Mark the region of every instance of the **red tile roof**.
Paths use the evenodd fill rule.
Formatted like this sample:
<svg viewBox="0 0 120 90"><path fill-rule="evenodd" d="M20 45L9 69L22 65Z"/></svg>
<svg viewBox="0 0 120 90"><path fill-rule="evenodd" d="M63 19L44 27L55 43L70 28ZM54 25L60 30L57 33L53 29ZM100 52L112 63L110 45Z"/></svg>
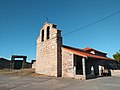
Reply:
<svg viewBox="0 0 120 90"><path fill-rule="evenodd" d="M92 48L87 47L82 50L88 51L86 50L91 50Z"/></svg>
<svg viewBox="0 0 120 90"><path fill-rule="evenodd" d="M88 57L97 59L108 60L114 60L114 59L106 57L96 55L86 52L85 50L72 47L63 45L63 47L62 45L63 49L73 53L73 54L78 55L84 57Z"/></svg>
<svg viewBox="0 0 120 90"><path fill-rule="evenodd" d="M102 52L89 47L87 47L82 50L87 51L92 51L92 50L100 53L107 54L107 53Z"/></svg>

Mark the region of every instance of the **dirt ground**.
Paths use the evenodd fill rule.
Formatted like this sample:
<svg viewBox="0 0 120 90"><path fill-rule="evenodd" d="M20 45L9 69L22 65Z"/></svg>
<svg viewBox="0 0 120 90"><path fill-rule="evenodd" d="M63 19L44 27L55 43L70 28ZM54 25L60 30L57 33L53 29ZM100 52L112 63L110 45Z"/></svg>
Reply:
<svg viewBox="0 0 120 90"><path fill-rule="evenodd" d="M20 76L28 76L37 77L42 76L44 75L37 74L35 73L35 69L22 69L18 70L10 69L2 69L4 70L0 70L0 74L3 75L7 75Z"/></svg>

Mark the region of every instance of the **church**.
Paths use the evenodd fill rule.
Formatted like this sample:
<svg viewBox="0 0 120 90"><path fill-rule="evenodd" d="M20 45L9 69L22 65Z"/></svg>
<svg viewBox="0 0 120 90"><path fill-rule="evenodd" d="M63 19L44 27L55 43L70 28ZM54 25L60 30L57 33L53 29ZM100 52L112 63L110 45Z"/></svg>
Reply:
<svg viewBox="0 0 120 90"><path fill-rule="evenodd" d="M62 44L62 40L61 31L57 29L57 25L46 22L45 22L41 29L38 37L36 43L37 44L36 51L36 64L35 71L36 73L46 75L58 77L68 77L78 79L85 80L89 78L93 78L96 76L110 75L110 70L109 70L111 67L111 63L115 62L115 60L107 57L107 53L102 52L92 48L88 47L87 47L83 49L75 48L76 47L67 46Z"/></svg>

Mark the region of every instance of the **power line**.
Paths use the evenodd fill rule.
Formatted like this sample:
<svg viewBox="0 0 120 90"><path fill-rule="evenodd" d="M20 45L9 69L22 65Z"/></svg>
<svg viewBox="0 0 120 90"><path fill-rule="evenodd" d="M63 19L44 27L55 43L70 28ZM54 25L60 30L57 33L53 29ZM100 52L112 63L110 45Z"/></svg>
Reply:
<svg viewBox="0 0 120 90"><path fill-rule="evenodd" d="M66 33L61 36L65 36L72 33L76 32L80 30L88 27L98 23L107 19L119 13L120 13L120 11L118 11L114 13L105 17L98 20L94 22L84 26L80 28L67 33ZM35 47L35 46L41 44L39 43L37 44L35 44L30 47L22 49L16 50L14 51L22 51L20 50L24 51L22 50L27 50L27 49Z"/></svg>
<svg viewBox="0 0 120 90"><path fill-rule="evenodd" d="M72 33L76 32L80 30L88 27L98 23L107 19L119 13L120 13L120 11L118 11L114 13L105 17L94 22L84 26L80 28L67 33L63 34L63 36L65 36Z"/></svg>

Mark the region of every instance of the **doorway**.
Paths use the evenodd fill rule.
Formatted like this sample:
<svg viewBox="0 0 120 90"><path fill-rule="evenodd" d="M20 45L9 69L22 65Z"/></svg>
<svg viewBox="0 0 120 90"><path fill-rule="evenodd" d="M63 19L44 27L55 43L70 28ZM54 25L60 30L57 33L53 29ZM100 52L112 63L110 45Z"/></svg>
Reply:
<svg viewBox="0 0 120 90"><path fill-rule="evenodd" d="M76 68L76 75L83 75L83 71L82 62L82 57L75 55L74 62L74 64Z"/></svg>

